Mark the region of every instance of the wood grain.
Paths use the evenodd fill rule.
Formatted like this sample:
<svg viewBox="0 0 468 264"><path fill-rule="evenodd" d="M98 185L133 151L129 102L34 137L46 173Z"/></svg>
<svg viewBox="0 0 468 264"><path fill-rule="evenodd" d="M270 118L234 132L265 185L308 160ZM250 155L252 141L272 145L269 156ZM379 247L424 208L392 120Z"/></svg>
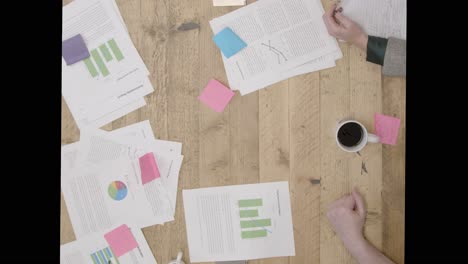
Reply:
<svg viewBox="0 0 468 264"><path fill-rule="evenodd" d="M345 43L339 43L344 55L334 68L289 79L243 97L238 92L223 113L215 113L197 100L197 96L212 77L228 85L220 53L211 40L210 20L236 9L236 7L212 7L212 0L116 0L133 41L149 70L155 92L145 98L148 105L105 126L107 131L149 119L157 138L182 142L184 159L180 177L175 221L162 226L155 226L142 229L158 263L166 263L175 257L179 249L184 250L184 260L189 263L181 190L203 187L277 181L289 181L293 215L296 256L252 261L248 263L355 263L331 228L326 217L327 206L357 186L365 197L369 212L365 229L365 236L398 264L404 262L405 129L406 86L403 78L382 78L380 67L365 61L365 53ZM353 117L365 125L370 133L374 132L373 117L376 112L401 118L402 123L397 146L370 145L358 155L345 153L336 146L334 131L338 121ZM64 100L62 106L62 145L79 140L79 132ZM62 196L61 211L61 244L76 240ZM325 10L335 1L322 0ZM64 5L72 1L64 0Z"/></svg>

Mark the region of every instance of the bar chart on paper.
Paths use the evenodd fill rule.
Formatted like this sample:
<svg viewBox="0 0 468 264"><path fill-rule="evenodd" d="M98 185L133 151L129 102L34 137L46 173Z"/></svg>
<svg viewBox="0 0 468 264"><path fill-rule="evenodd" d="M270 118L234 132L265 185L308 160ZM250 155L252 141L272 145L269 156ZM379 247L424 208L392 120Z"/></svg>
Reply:
<svg viewBox="0 0 468 264"><path fill-rule="evenodd" d="M116 264L120 264L118 260L114 255L112 251L109 247L103 249L93 253L90 256L93 262L93 264L110 264L108 263Z"/></svg>
<svg viewBox="0 0 468 264"><path fill-rule="evenodd" d="M241 235L241 239L252 239L266 237L271 233L271 229L272 223L271 218L266 218L262 216L263 198L255 198L253 199L243 199L238 201L240 219Z"/></svg>
<svg viewBox="0 0 468 264"><path fill-rule="evenodd" d="M84 63L90 75L94 78L99 76L106 77L111 73L109 69L109 63L114 63L114 61L121 62L124 58L124 57L117 43L113 38L105 43L101 44L99 47L94 49L90 51L90 57L84 60Z"/></svg>

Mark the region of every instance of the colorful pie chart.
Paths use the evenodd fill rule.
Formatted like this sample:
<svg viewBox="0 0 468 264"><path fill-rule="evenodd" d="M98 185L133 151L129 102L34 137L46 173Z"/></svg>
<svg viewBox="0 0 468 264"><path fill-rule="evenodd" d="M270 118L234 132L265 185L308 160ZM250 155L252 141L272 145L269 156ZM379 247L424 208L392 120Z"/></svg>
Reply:
<svg viewBox="0 0 468 264"><path fill-rule="evenodd" d="M128 191L127 187L123 182L119 181L114 181L109 185L108 190L109 196L114 200L119 201L124 199L127 195Z"/></svg>

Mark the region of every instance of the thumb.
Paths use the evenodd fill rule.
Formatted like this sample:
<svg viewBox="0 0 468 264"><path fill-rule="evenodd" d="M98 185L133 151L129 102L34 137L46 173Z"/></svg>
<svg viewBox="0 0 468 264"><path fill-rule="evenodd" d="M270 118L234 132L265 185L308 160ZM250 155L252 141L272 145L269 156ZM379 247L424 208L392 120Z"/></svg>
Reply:
<svg viewBox="0 0 468 264"><path fill-rule="evenodd" d="M362 196L357 189L358 188L354 188L352 194L353 197L356 202L356 207L359 214L362 218L365 218L366 214L366 209L363 197Z"/></svg>
<svg viewBox="0 0 468 264"><path fill-rule="evenodd" d="M341 24L345 26L347 28L351 26L354 22L350 19L344 15L340 12L337 12L335 15L336 20Z"/></svg>

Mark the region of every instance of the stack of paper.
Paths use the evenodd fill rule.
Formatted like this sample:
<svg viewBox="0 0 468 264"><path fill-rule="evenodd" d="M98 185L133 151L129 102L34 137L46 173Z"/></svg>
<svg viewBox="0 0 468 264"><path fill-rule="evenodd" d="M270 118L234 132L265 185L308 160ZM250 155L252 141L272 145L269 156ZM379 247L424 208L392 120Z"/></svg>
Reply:
<svg viewBox="0 0 468 264"><path fill-rule="evenodd" d="M358 23L369 35L387 38L390 37L394 37L406 40L407 14L407 0L361 0L357 1L353 0L342 0L340 5L343 9L343 14L347 16Z"/></svg>
<svg viewBox="0 0 468 264"><path fill-rule="evenodd" d="M80 141L62 147L62 163L61 186L74 231L77 238L93 233L105 231L114 225L123 223L142 228L174 220L179 173L183 158L181 154L182 143L154 139L149 121L144 121L124 128L109 132L93 129L82 130ZM152 160L142 157L155 156L153 161L157 166L157 174L152 177L143 179L143 175L153 164L144 164Z"/></svg>
<svg viewBox="0 0 468 264"><path fill-rule="evenodd" d="M222 55L228 79L231 89L239 90L242 96L291 77L336 66L335 61L343 56L335 38L331 37L328 33L322 18L324 10L320 0L260 0L254 3L223 16L213 19L210 23L213 33L217 34L227 27L231 29L242 39L246 42L248 46L235 55L228 59Z"/></svg>
<svg viewBox="0 0 468 264"><path fill-rule="evenodd" d="M60 264L133 264L137 263L142 264L155 264L157 263L141 230L135 227L129 227L126 225L120 225L108 230L104 232L94 233L70 243L60 246Z"/></svg>
<svg viewBox="0 0 468 264"><path fill-rule="evenodd" d="M128 33L122 17L114 0L75 0L63 8L63 30L62 39L66 40L80 34L84 40L91 56L84 60L68 66L64 59L62 62L62 94L79 128L91 127L98 128L135 110L145 105L144 96L154 91L148 76L149 72L133 43Z"/></svg>
<svg viewBox="0 0 468 264"><path fill-rule="evenodd" d="M240 260L251 260L255 259L295 255L295 251L291 207L288 182L273 182L268 183L217 187L191 190L184 190L183 195L188 243L191 262L229 261Z"/></svg>

